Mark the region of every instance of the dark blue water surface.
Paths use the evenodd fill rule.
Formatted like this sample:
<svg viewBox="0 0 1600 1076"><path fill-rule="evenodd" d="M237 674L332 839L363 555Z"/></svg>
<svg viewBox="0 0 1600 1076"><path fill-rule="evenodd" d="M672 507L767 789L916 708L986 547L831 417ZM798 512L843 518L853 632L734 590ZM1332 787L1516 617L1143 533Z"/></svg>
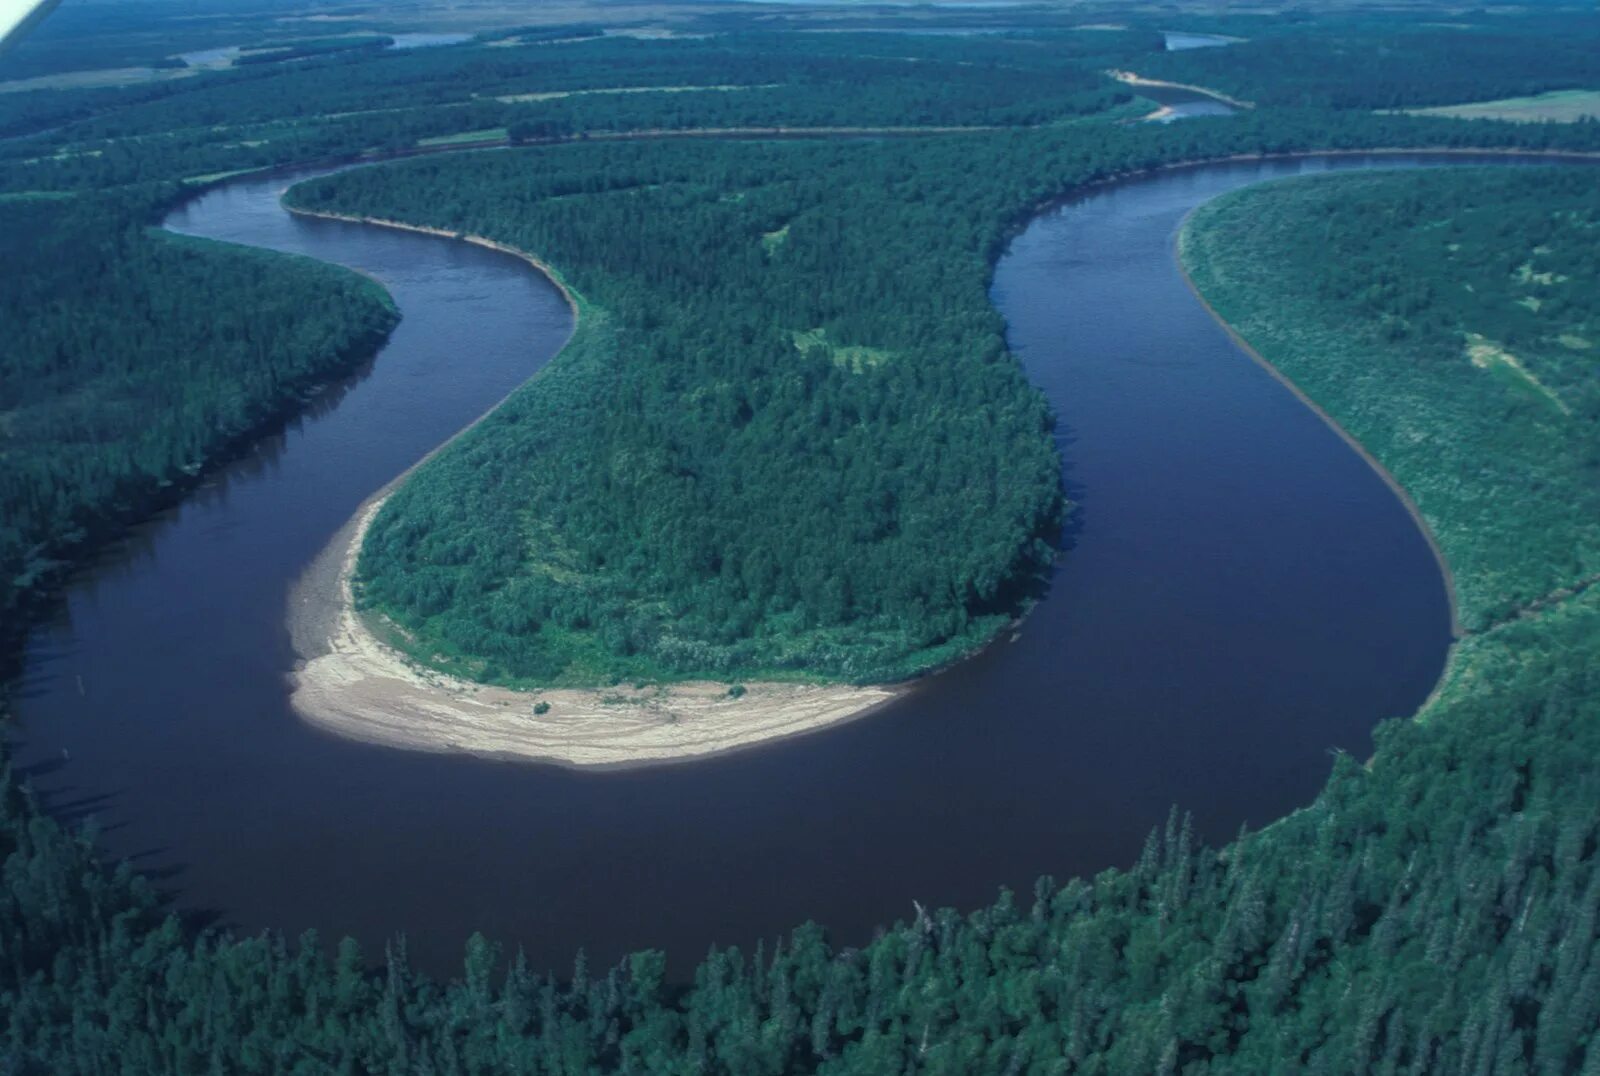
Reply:
<svg viewBox="0 0 1600 1076"><path fill-rule="evenodd" d="M1119 183L1040 215L1001 259L992 291L1017 353L1063 419L1059 435L1080 525L1048 596L1011 640L928 682L876 716L813 736L698 763L610 774L405 752L339 740L304 726L287 707L284 675L294 662L283 615L290 585L363 499L533 373L566 338L569 313L552 287L518 260L460 243L354 225L292 219L276 203L285 180L242 179L192 202L167 222L175 230L307 254L367 270L392 290L405 318L371 369L327 394L304 418L111 551L71 589L64 612L32 637L19 714L20 754L57 807L98 813L111 851L159 873L183 906L212 909L239 928L352 934L371 946L402 930L426 967L450 970L473 929L525 949L538 966L565 967L580 944L599 962L643 946L665 946L683 967L714 943L751 943L814 917L850 943L920 902L970 908L1048 872L1062 877L1129 862L1173 803L1193 811L1200 834L1218 841L1310 801L1338 748L1365 753L1375 721L1414 710L1437 678L1449 638L1445 587L1422 535L1384 483L1319 419L1237 349L1186 288L1172 260L1172 237L1186 211L1222 192L1280 175L1411 162L1348 158L1208 166Z"/></svg>

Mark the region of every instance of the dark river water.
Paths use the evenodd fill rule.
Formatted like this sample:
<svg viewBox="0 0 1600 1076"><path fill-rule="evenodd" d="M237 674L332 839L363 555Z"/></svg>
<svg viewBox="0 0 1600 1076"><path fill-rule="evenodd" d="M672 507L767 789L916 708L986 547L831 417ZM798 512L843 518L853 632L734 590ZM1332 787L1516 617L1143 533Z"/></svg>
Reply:
<svg viewBox="0 0 1600 1076"><path fill-rule="evenodd" d="M184 907L210 910L236 928L352 934L371 947L402 931L423 966L451 971L471 930L523 947L536 965L565 969L581 944L596 962L645 946L666 947L680 970L714 944L746 944L815 918L847 944L921 903L972 908L1048 872L1061 878L1130 862L1173 803L1194 812L1198 832L1216 842L1310 801L1340 748L1362 754L1378 719L1412 712L1433 685L1449 643L1446 589L1422 535L1382 481L1324 424L1234 346L1186 288L1173 262L1172 238L1185 212L1222 192L1281 175L1412 162L1345 158L1207 166L1124 182L1043 212L1000 260L992 293L1017 353L1062 418L1060 441L1080 519L1050 592L1011 640L928 682L874 717L808 737L697 763L607 774L407 752L343 741L307 727L287 707L284 675L295 660L284 623L291 584L363 499L533 373L565 340L569 314L550 284L513 258L452 241L287 216L276 204L286 179L243 179L198 198L167 221L174 230L302 253L366 270L392 290L405 318L372 367L323 396L305 417L112 550L71 589L61 615L32 636L21 693L18 753L57 810L98 815L109 850L156 874Z"/></svg>

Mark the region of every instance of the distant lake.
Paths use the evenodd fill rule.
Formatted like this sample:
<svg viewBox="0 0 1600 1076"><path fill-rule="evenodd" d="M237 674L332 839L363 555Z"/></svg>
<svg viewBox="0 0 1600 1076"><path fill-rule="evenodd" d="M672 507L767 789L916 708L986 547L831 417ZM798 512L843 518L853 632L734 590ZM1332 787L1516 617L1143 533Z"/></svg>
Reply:
<svg viewBox="0 0 1600 1076"><path fill-rule="evenodd" d="M1237 43L1241 39L1221 35L1174 31L1163 31L1167 51L1179 51L1192 49L1224 46Z"/></svg>
<svg viewBox="0 0 1600 1076"><path fill-rule="evenodd" d="M462 43L473 39L473 35L466 33L453 33L416 32L412 33L392 33L385 35L393 39L392 49L407 49L448 45ZM192 67L228 66L242 53L242 47L236 45L198 50L179 54L177 58Z"/></svg>
<svg viewBox="0 0 1600 1076"><path fill-rule="evenodd" d="M394 33L387 35L393 38L393 49L405 49L441 46L461 43L472 40L474 35L467 33L444 33L417 32L413 33Z"/></svg>

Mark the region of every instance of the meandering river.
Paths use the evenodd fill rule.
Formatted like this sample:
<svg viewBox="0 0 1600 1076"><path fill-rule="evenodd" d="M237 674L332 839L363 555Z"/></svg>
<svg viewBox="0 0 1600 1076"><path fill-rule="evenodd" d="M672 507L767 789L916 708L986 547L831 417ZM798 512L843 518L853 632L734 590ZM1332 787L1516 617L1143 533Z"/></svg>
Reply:
<svg viewBox="0 0 1600 1076"><path fill-rule="evenodd" d="M405 318L373 365L319 397L303 417L114 548L71 588L60 616L32 635L19 707L18 754L57 811L98 815L109 851L160 877L183 907L207 909L238 928L352 934L371 947L402 931L423 966L451 971L471 930L523 947L537 966L564 968L581 944L594 962L655 945L687 963L713 944L746 944L815 918L848 943L921 903L973 907L1047 872L1063 877L1130 862L1173 803L1194 811L1198 832L1214 842L1270 821L1313 798L1337 748L1364 754L1377 720L1413 711L1433 685L1450 642L1446 588L1422 534L1380 478L1329 428L1235 346L1185 286L1171 253L1175 230L1188 210L1226 191L1281 175L1419 164L1423 159L1337 157L1211 165L1137 178L1087 193L1039 215L1001 259L992 291L1015 351L1062 418L1059 437L1078 517L1049 594L1012 639L925 683L876 716L805 738L687 765L606 774L398 751L335 739L303 725L287 706L284 675L294 663L284 606L295 579L363 499L537 370L568 335L570 314L552 286L516 259L465 244L351 224L291 218L277 204L288 179L243 178L198 197L166 221L172 230L304 254L368 271L391 290Z"/></svg>

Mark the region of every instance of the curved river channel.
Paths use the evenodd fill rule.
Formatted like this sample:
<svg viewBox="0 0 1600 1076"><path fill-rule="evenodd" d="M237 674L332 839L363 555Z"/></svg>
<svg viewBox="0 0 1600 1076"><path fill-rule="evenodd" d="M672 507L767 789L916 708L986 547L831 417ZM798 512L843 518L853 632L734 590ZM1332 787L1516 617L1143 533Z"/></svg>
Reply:
<svg viewBox="0 0 1600 1076"><path fill-rule="evenodd" d="M1016 634L868 718L814 735L692 764L603 773L392 750L334 738L302 724L287 706L284 675L296 661L284 621L290 587L361 501L540 368L566 338L570 316L554 288L518 259L463 243L359 225L289 217L277 200L292 178L244 178L207 193L170 216L172 230L304 254L368 271L390 288L405 317L373 365L319 397L303 417L110 551L71 588L61 614L32 635L19 705L18 756L56 811L99 817L108 851L152 873L187 906L240 928L354 934L371 952L402 931L419 965L451 972L471 930L525 949L536 966L565 969L580 944L600 963L642 946L666 947L681 970L713 943L745 945L814 918L850 944L920 903L971 908L1047 872L1062 878L1130 862L1173 803L1193 811L1199 834L1218 842L1310 801L1339 747L1363 755L1377 720L1414 711L1434 684L1450 641L1447 590L1423 536L1386 484L1323 422L1235 346L1187 288L1172 258L1174 232L1189 209L1234 188L1288 174L1426 163L1390 156L1228 163L1167 172L1097 189L1040 214L1002 257L992 289L1016 352L1062 418L1059 437L1079 517L1049 594Z"/></svg>

